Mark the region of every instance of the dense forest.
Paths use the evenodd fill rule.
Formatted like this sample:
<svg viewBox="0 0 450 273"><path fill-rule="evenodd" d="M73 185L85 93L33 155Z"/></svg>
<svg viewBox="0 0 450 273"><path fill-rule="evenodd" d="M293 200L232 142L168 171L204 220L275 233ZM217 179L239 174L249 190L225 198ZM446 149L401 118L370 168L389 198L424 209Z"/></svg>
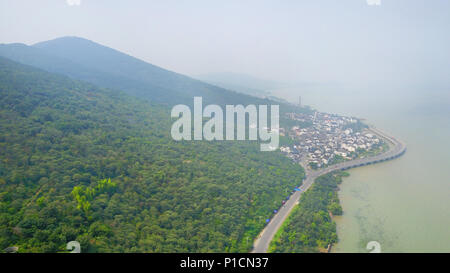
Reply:
<svg viewBox="0 0 450 273"><path fill-rule="evenodd" d="M201 141L175 142L170 137L170 108L133 97L119 91L106 89L0 58L0 249L17 245L20 252L63 252L68 241L79 240L83 252L245 252L250 250L253 240L263 227L265 222L294 186L298 186L303 177L303 169L278 152L260 152L259 143L246 141L216 142ZM325 212L322 206L329 206L328 200L314 206ZM316 186L307 196L318 194ZM300 207L313 206L304 202Z"/></svg>
<svg viewBox="0 0 450 273"><path fill-rule="evenodd" d="M331 173L318 177L309 190L302 194L299 205L295 207L276 235L269 248L269 252L298 253L325 251L329 245L337 242L336 225L332 220L331 215L341 215L342 211L337 194L338 186L342 182L342 177L347 173Z"/></svg>

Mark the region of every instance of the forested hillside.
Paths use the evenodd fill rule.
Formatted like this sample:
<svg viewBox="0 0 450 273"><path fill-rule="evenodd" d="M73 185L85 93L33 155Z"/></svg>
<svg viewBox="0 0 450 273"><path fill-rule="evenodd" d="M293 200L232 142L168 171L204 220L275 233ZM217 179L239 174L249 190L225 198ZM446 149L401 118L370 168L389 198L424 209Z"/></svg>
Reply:
<svg viewBox="0 0 450 273"><path fill-rule="evenodd" d="M325 251L329 245L337 242L336 225L332 220L331 215L341 215L342 211L337 194L338 185L342 182L342 177L346 173L331 173L318 177L310 189L303 194L300 200L299 205L295 207L276 235L269 248L269 252L298 253Z"/></svg>
<svg viewBox="0 0 450 273"><path fill-rule="evenodd" d="M101 45L89 40L77 37L63 37L29 46L22 44L0 44L0 56L10 59L23 64L30 65L54 73L60 74L91 83L97 86L119 90L140 98L156 103L161 103L169 105L182 104L193 104L193 96L202 96L204 104L215 104L219 105L234 104L246 105L251 104L280 104L280 124L285 125L291 125L285 117L284 112L303 112L311 110L272 100L259 98L231 91L164 69L108 47Z"/></svg>
<svg viewBox="0 0 450 273"><path fill-rule="evenodd" d="M20 252L63 252L68 241L75 240L80 241L83 252L225 252L248 251L254 238L262 228L265 221L286 196L286 192L300 184L304 171L279 152L259 152L259 143L234 141L230 142L175 142L169 137L171 123L169 109L115 90L111 91L0 58L0 249L17 245Z"/></svg>

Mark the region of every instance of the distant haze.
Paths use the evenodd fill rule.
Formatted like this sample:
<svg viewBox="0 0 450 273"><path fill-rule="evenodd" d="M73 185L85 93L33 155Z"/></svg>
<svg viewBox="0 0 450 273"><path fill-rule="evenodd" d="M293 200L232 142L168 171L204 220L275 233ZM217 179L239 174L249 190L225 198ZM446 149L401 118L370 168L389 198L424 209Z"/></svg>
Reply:
<svg viewBox="0 0 450 273"><path fill-rule="evenodd" d="M261 79L289 83L309 82L353 84L357 85L378 84L400 85L431 84L445 88L449 87L450 61L450 15L450 0L381 0L381 6L369 6L365 0L337 1L333 0L287 1L208 1L130 1L96 0L68 1L64 0L0 0L0 44L17 42L30 44L63 36L77 36L86 38L119 50L164 68L188 75L198 75L228 71L251 75Z"/></svg>

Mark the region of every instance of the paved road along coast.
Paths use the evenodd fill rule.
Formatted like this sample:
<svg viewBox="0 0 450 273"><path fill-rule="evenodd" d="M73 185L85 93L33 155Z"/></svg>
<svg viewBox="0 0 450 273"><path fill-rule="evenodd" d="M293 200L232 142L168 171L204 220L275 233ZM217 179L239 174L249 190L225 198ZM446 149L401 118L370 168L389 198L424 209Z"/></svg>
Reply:
<svg viewBox="0 0 450 273"><path fill-rule="evenodd" d="M305 165L304 167L306 172L306 178L303 182L302 186L300 187L301 191L295 191L286 203L270 221L257 238L254 243L252 253L266 253L270 243L276 233L288 216L291 211L300 199L302 193L308 189L314 182L316 178L329 172L359 167L394 159L402 155L406 152L406 145L402 142L375 128L371 127L369 130L383 139L390 146L389 150L381 154L375 156L348 161L330 166L326 168L315 171L308 171Z"/></svg>

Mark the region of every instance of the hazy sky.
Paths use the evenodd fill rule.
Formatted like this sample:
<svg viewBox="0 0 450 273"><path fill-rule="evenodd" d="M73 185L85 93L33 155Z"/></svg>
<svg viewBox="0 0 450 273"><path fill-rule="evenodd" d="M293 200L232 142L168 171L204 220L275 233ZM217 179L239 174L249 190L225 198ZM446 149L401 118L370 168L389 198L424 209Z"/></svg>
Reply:
<svg viewBox="0 0 450 273"><path fill-rule="evenodd" d="M275 1L223 0L132 1L106 0L0 0L0 43L20 42L30 44L63 36L76 36L83 37L119 50L159 66L184 74L193 75L214 72L231 72L244 73L267 79L289 82L312 82L373 83L386 82L409 83L435 83L449 86L450 64L450 0L381 0L380 6L369 6L365 0L279 0Z"/></svg>

